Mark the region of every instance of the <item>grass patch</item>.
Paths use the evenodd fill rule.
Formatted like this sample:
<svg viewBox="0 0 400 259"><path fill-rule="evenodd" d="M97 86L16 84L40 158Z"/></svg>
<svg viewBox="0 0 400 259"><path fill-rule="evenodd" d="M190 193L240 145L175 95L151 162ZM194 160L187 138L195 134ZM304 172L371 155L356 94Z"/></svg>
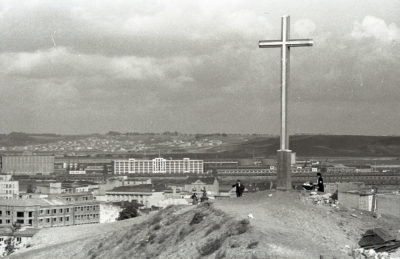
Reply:
<svg viewBox="0 0 400 259"><path fill-rule="evenodd" d="M148 242L153 243L154 243L154 239L155 239L157 235L153 233L148 237Z"/></svg>
<svg viewBox="0 0 400 259"><path fill-rule="evenodd" d="M232 243L230 246L231 248L235 248L240 247L240 246L241 245L236 242Z"/></svg>
<svg viewBox="0 0 400 259"><path fill-rule="evenodd" d="M215 259L222 259L226 257L226 250L221 250L219 251L218 251L215 257Z"/></svg>
<svg viewBox="0 0 400 259"><path fill-rule="evenodd" d="M198 223L202 222L206 215L200 212L196 212L193 217L189 225L200 224Z"/></svg>
<svg viewBox="0 0 400 259"><path fill-rule="evenodd" d="M236 226L236 230L238 234L242 234L248 231L250 226L249 227L250 223L249 220L245 219L244 219L240 221L239 221L237 225Z"/></svg>
<svg viewBox="0 0 400 259"><path fill-rule="evenodd" d="M160 222L162 219L161 215L158 213L152 217L149 222L150 227L151 226L156 224Z"/></svg>
<svg viewBox="0 0 400 259"><path fill-rule="evenodd" d="M158 240L158 244L162 244L168 237L170 235L168 235L164 233L163 233L159 236Z"/></svg>
<svg viewBox="0 0 400 259"><path fill-rule="evenodd" d="M161 226L158 222L155 226L154 224L153 230L157 231L158 230L162 227Z"/></svg>
<svg viewBox="0 0 400 259"><path fill-rule="evenodd" d="M219 223L215 223L214 225L209 228L206 232L204 236L206 237L207 236L214 231L215 231L221 228L221 224Z"/></svg>
<svg viewBox="0 0 400 259"><path fill-rule="evenodd" d="M201 256L207 256L213 253L219 249L222 245L225 238L221 237L216 237L218 238L211 238L207 239L205 243L200 247L197 248Z"/></svg>
<svg viewBox="0 0 400 259"><path fill-rule="evenodd" d="M181 241L182 240L188 235L195 230L193 229L195 228L191 227L185 226L181 228L178 234L178 237L177 242Z"/></svg>
<svg viewBox="0 0 400 259"><path fill-rule="evenodd" d="M257 241L252 241L254 242L249 243L247 247L247 249L252 249L256 248L259 242Z"/></svg>

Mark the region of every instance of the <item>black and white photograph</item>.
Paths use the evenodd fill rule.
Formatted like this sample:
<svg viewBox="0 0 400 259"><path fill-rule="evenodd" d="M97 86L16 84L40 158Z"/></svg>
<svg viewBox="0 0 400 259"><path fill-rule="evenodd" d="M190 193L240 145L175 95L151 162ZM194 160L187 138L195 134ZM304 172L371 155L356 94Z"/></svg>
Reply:
<svg viewBox="0 0 400 259"><path fill-rule="evenodd" d="M273 259L287 258L324 259L400 259L400 0L81 0L0 0L0 257L14 259Z"/></svg>

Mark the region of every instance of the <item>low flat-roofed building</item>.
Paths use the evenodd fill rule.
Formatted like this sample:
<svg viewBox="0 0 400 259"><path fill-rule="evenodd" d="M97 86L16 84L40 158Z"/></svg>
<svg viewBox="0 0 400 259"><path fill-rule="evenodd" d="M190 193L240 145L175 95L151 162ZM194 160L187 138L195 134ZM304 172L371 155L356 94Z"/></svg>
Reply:
<svg viewBox="0 0 400 259"><path fill-rule="evenodd" d="M155 190L152 184L143 184L145 185L122 186L116 187L111 190L106 191L106 197L107 201L113 202L130 201L136 200L138 203L143 204L145 208L150 208L153 206L159 206L159 202L164 199L163 190Z"/></svg>
<svg viewBox="0 0 400 259"><path fill-rule="evenodd" d="M263 166L239 166L241 167L231 168L217 168L216 171L218 175L251 175L256 174L254 175L261 174L259 175L268 174L272 174L276 173L276 170L272 169L268 166L269 167Z"/></svg>
<svg viewBox="0 0 400 259"><path fill-rule="evenodd" d="M31 243L33 237L39 230L40 229L29 228L25 228L17 230L16 231L12 229L13 228L8 226L6 227L0 227L0 257L5 256L7 256L5 248L6 248L8 242L10 241L13 245L15 250L17 250L26 247Z"/></svg>
<svg viewBox="0 0 400 259"><path fill-rule="evenodd" d="M356 172L356 167L351 167L343 165L332 165L334 166L330 166L326 167L326 173L352 173Z"/></svg>
<svg viewBox="0 0 400 259"><path fill-rule="evenodd" d="M356 190L352 191L340 192L338 194L338 199L339 203L348 208L354 208L362 210L371 211L375 211L376 206L375 201L375 194L371 192L367 191L361 191Z"/></svg>

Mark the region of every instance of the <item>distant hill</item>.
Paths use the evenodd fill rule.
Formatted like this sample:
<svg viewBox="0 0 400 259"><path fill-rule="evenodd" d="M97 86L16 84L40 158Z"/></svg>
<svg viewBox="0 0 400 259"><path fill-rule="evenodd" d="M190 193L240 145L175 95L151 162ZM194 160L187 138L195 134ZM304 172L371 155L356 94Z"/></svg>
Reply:
<svg viewBox="0 0 400 259"><path fill-rule="evenodd" d="M23 146L33 144L38 144L49 143L57 141L63 138L62 137L62 136L54 134L33 134L18 132L13 132L9 134L1 134L0 137L0 146Z"/></svg>
<svg viewBox="0 0 400 259"><path fill-rule="evenodd" d="M294 151L299 156L352 156L356 157L375 156L400 156L400 136L365 136L343 135L295 135L290 137L290 149ZM279 148L279 137L259 137L236 146L232 149L219 153L219 157L241 157L264 156L273 156Z"/></svg>
<svg viewBox="0 0 400 259"><path fill-rule="evenodd" d="M71 141L76 140L84 141L93 137L124 142L139 141L146 145L151 145L158 151L165 154L169 157L179 157L184 156L192 158L206 159L211 158L241 158L275 156L276 152L279 148L279 136L251 134L253 135L227 134L193 134L163 133L159 134L153 133L123 133L113 132L102 135L100 134L76 135L36 134L14 132L9 134L0 134L0 146L7 147L33 145L50 143L54 143L63 140ZM372 157L400 157L400 136L367 136L345 135L294 135L290 137L290 149L297 153L298 156L317 156L326 157L331 156ZM176 139L188 142L192 142L204 140L220 140L222 144L214 146L200 147L192 144L189 148L181 147L174 147L166 145L165 143ZM157 145L163 142L164 146ZM141 156L140 152L134 155ZM148 149L147 154L152 154Z"/></svg>

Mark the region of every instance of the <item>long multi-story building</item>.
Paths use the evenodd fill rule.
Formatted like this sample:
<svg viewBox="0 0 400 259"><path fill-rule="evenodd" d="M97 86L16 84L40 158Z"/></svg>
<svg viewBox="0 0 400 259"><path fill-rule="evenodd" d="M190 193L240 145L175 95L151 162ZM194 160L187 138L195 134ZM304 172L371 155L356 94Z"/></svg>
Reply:
<svg viewBox="0 0 400 259"><path fill-rule="evenodd" d="M44 155L7 155L2 157L2 170L1 170L3 174L20 175L48 175L54 173L54 156Z"/></svg>
<svg viewBox="0 0 400 259"><path fill-rule="evenodd" d="M99 219L100 209L99 202L93 200L85 202L70 202L57 198L35 198L31 199L14 199L0 200L0 226L10 226L15 223L19 224L22 226L30 226L34 228L39 228L61 226L65 226L94 223L99 223Z"/></svg>
<svg viewBox="0 0 400 259"><path fill-rule="evenodd" d="M203 160L192 160L188 158L184 158L183 160L168 160L160 157L149 160L132 159L124 160L114 160L114 174L118 175L131 174L204 174Z"/></svg>

